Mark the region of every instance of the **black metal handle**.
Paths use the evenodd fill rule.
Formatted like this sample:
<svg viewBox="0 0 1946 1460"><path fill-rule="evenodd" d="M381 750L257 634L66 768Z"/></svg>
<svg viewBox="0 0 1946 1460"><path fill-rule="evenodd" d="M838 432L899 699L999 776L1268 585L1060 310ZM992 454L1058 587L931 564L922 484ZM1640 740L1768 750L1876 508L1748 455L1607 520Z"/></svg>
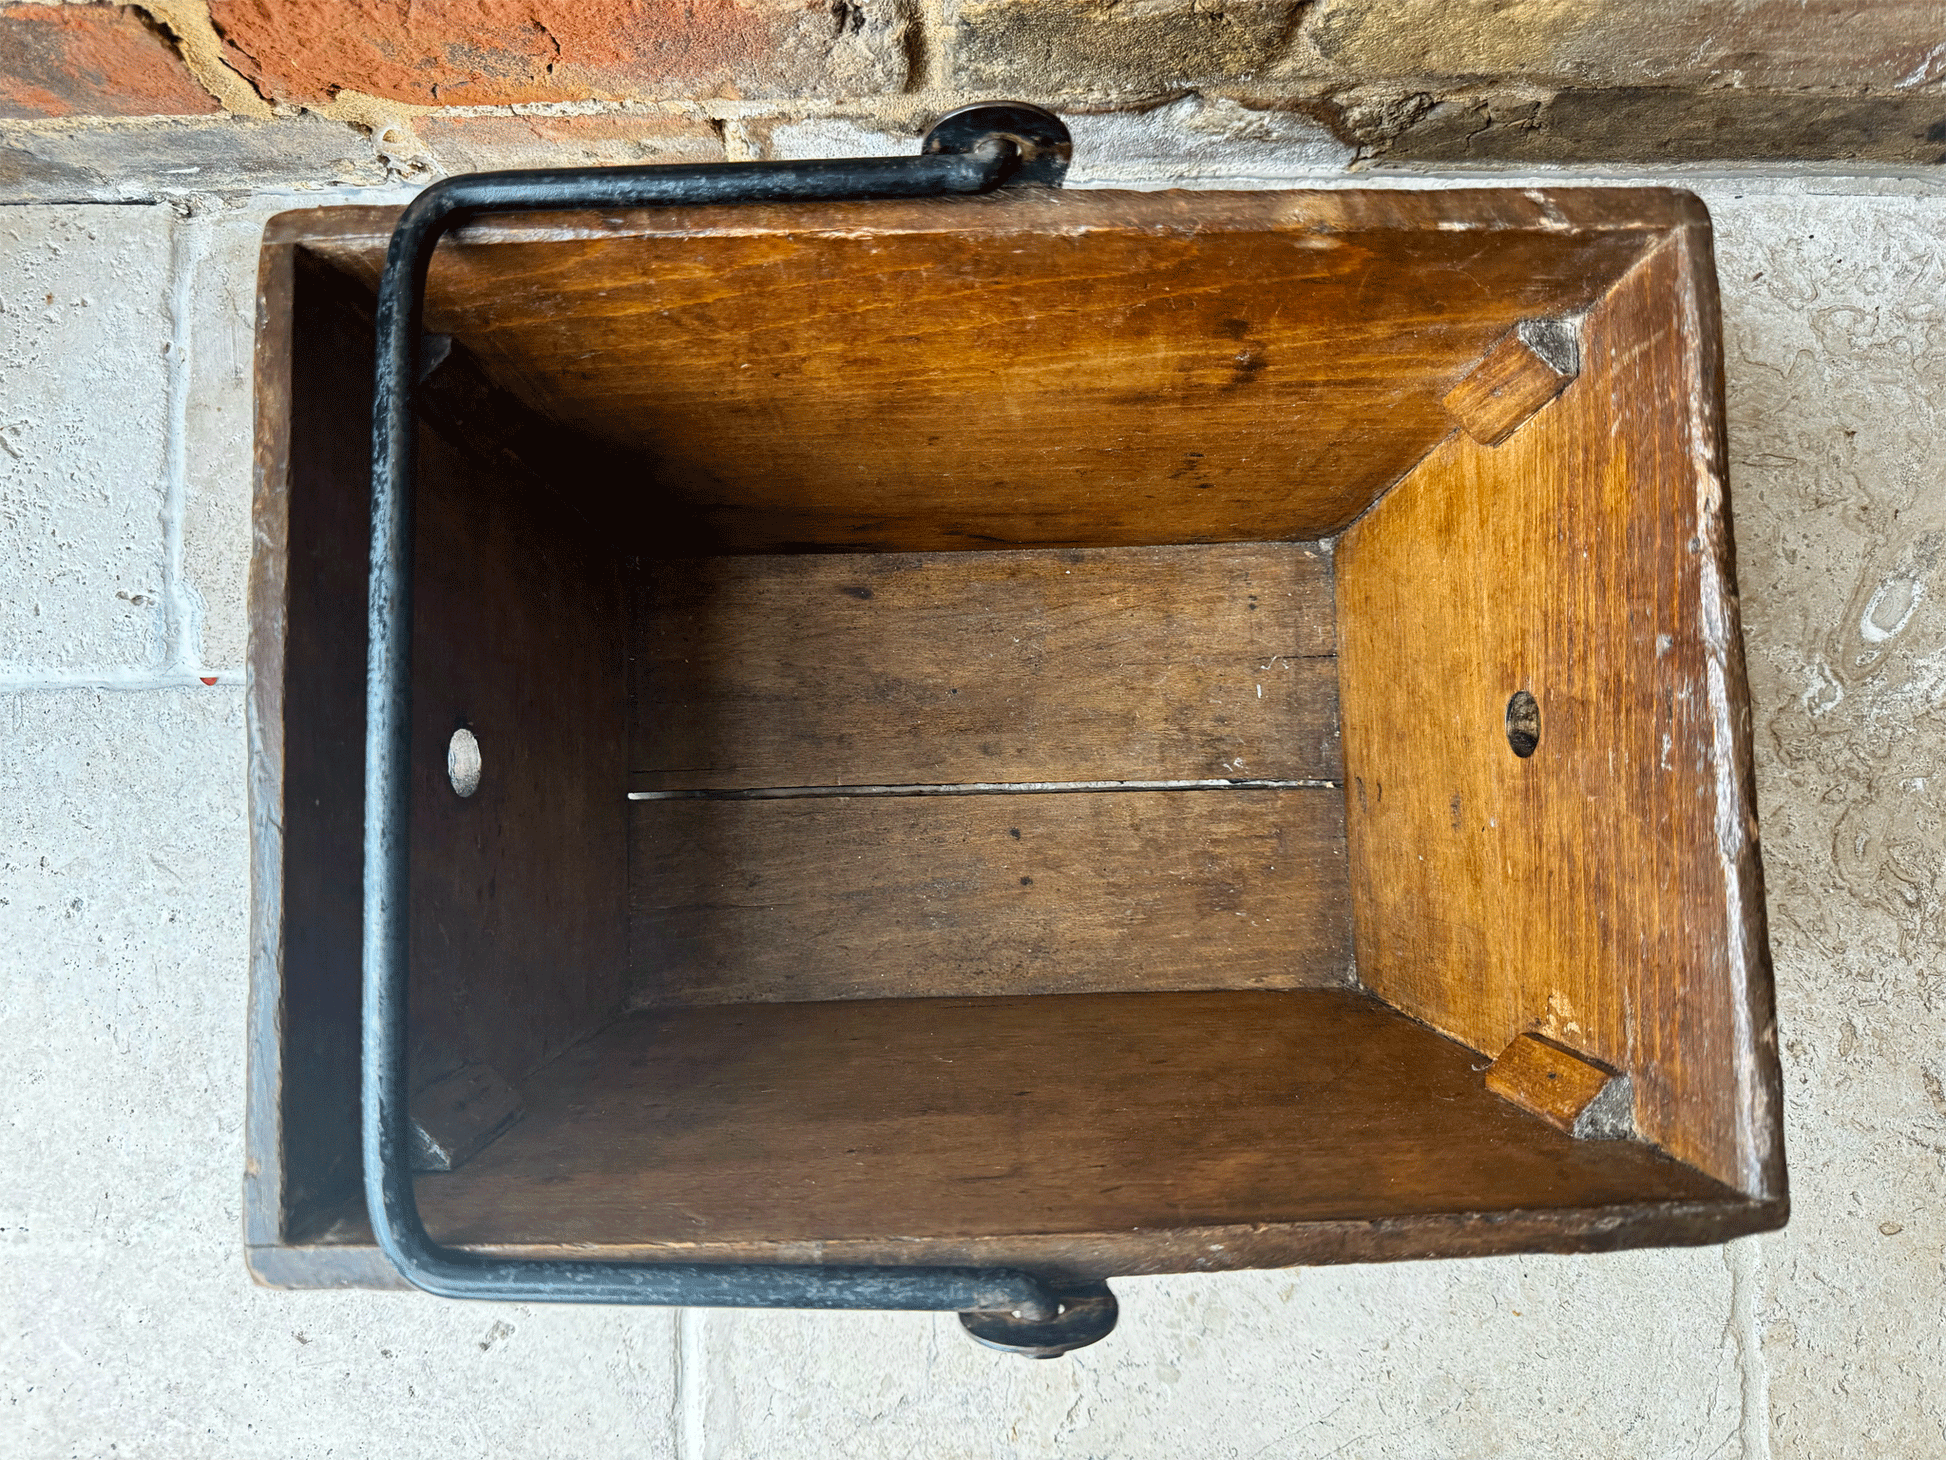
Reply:
<svg viewBox="0 0 1946 1460"><path fill-rule="evenodd" d="M771 201L826 201L984 192L1016 184L1060 185L1069 157L1069 132L1055 115L1020 103L963 108L937 121L917 157L506 172L457 176L426 189L404 212L391 239L377 303L367 692L362 1041L363 1149L366 1196L376 1241L406 1279L426 1291L453 1298L714 1306L907 1309L979 1313L981 1341L1043 1356L1096 1340L1115 1326L1114 1300L1103 1283L1061 1293L1027 1272L1007 1269L736 1264L672 1264L499 1258L434 1244L418 1212L410 1165L407 1051L412 581L416 431L413 397L429 262L442 234L467 219L500 212Z"/></svg>

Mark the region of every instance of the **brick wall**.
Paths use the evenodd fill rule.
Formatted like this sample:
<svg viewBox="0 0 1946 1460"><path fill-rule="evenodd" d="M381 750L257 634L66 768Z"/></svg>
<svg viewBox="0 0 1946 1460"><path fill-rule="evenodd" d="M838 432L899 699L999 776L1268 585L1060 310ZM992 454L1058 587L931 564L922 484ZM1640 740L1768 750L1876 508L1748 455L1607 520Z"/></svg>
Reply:
<svg viewBox="0 0 1946 1460"><path fill-rule="evenodd" d="M1946 5L1937 0L1742 0L1626 0L1566 6L1555 0L166 0L130 5L39 2L0 5L0 197L96 196L119 189L248 186L315 178L384 183L488 166L797 155L872 132L908 138L936 113L967 100L1018 96L1094 120L1109 149L1161 124L1183 149L1294 147L1326 166L1808 160L1924 165L1946 156Z"/></svg>

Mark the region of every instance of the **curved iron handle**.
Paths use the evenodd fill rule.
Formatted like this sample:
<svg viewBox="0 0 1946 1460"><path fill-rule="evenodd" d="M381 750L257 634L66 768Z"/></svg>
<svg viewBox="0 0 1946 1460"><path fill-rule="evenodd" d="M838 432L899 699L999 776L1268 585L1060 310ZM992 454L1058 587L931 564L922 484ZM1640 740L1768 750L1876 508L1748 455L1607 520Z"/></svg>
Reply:
<svg viewBox="0 0 1946 1460"><path fill-rule="evenodd" d="M1060 185L1068 163L1068 132L1056 116L1029 105L1006 103L965 108L939 119L918 157L484 173L450 178L427 189L404 211L391 239L377 303L367 691L362 1040L363 1152L367 1204L378 1244L408 1282L450 1298L722 1306L936 1310L983 1314L982 1338L1029 1353L1074 1343L1074 1305L1033 1274L1011 1269L733 1264L673 1264L502 1258L440 1246L428 1235L418 1210L410 1171L407 1036L413 506L417 437L413 402L428 263L442 234L468 218L502 212L770 201L825 201L983 192L1014 184ZM1099 1334L1113 1327L1112 1298Z"/></svg>

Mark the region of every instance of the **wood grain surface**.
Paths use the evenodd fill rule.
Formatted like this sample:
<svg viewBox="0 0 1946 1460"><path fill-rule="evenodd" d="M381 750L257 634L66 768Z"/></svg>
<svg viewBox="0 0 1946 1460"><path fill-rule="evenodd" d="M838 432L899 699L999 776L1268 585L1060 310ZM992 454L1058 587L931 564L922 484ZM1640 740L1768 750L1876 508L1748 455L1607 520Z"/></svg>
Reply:
<svg viewBox="0 0 1946 1460"><path fill-rule="evenodd" d="M435 1236L509 1252L676 1260L1019 1264L1072 1276L1712 1241L1780 1224L1787 1208L1744 684L1723 482L1720 336L1701 204L1658 189L1036 196L483 219L439 248L427 327L455 336L458 365L426 382L415 727L414 1045L486 1062L520 1086L529 1116L462 1169L419 1184ZM339 209L272 220L263 274L251 697L255 872L249 1234L253 1270L276 1282L382 1282L357 1193L357 888L370 297L396 210ZM1640 1141L1577 1141L1484 1087L1477 1055L1541 1032L1633 1076ZM1454 430L1451 406L1516 322L1586 313L1580 377L1491 449ZM1242 779L1338 782L1308 788L638 801L764 787ZM463 801L444 783L443 744L459 724L481 736L483 789ZM1508 748L1505 706L1517 688L1539 702L1534 756Z"/></svg>
<svg viewBox="0 0 1946 1460"><path fill-rule="evenodd" d="M439 250L429 282L427 326L465 340L505 383L558 423L635 457L640 476L610 486L638 502L643 551L905 550L1311 539L1337 532L1449 430L1441 399L1519 317L1578 312L1624 271L1683 209L1673 193L1072 194L529 217L463 230ZM313 244L374 281L384 250L348 219L340 242Z"/></svg>
<svg viewBox="0 0 1946 1460"><path fill-rule="evenodd" d="M620 567L603 543L540 482L468 452L462 435L422 431L415 556L411 1000L415 1045L448 1048L514 1082L610 1018L624 996L627 958L626 704ZM477 735L484 765L478 792L456 796L445 771L448 740L462 726Z"/></svg>
<svg viewBox="0 0 1946 1460"><path fill-rule="evenodd" d="M632 808L632 960L641 1000L690 1003L1186 988L1288 988L1340 985L1349 979L1349 927L1342 841L1343 799L1336 790L1131 792L636 803Z"/></svg>
<svg viewBox="0 0 1946 1460"><path fill-rule="evenodd" d="M1454 435L1344 537L1336 556L1352 884L1360 979L1385 1000L1480 1050L1496 1053L1521 1031L1547 1032L1634 1077L1636 1127L1676 1156L1756 1197L1783 1197L1773 1018L1750 780L1748 707L1736 613L1724 478L1715 296L1705 228L1683 229L1635 268L1586 318L1580 378L1497 449ZM1524 688L1539 702L1539 746L1528 760L1514 756L1504 731L1508 698Z"/></svg>
<svg viewBox="0 0 1946 1460"><path fill-rule="evenodd" d="M866 556L761 556L647 563L631 636L634 700L631 785L638 790L929 783L1222 778L1335 780L1340 773L1330 565L1316 547L1287 544Z"/></svg>
<svg viewBox="0 0 1946 1460"><path fill-rule="evenodd" d="M462 1243L668 1244L696 1257L723 1250L839 1250L919 1263L979 1241L985 1261L1039 1260L1109 1272L1229 1265L1194 1234L1205 1227L1364 1223L1459 1212L1518 1219L1557 1208L1587 1227L1675 1204L1664 1216L1679 1228L1685 1204L1726 1206L1724 1188L1634 1142L1578 1142L1483 1090L1472 1053L1354 991L1169 993L983 1000L931 999L669 1010L630 1017L556 1063L525 1088L529 1117L459 1172L418 1178L421 1207L436 1238Z"/></svg>

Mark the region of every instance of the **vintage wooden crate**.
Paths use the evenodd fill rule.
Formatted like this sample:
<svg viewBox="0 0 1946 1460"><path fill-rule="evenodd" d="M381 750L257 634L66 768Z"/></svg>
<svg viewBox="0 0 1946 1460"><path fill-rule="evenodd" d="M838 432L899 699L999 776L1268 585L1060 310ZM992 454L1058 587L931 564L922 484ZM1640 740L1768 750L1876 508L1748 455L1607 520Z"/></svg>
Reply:
<svg viewBox="0 0 1946 1460"><path fill-rule="evenodd" d="M1011 1265L1063 1277L1717 1241L1785 1220L1780 1106L1724 462L1717 304L1706 214L1679 191L1492 191L1210 194L1020 193L966 199L530 217L468 226L442 246L430 280L415 621L414 1083L484 1149L417 1184L432 1235L463 1247L672 1259ZM372 292L395 214L345 208L274 219L262 254L251 705L256 907L248 1248L258 1278L295 1287L398 1282L372 1243L358 1182L358 934ZM477 737L478 791L457 795L447 761L456 730Z"/></svg>

